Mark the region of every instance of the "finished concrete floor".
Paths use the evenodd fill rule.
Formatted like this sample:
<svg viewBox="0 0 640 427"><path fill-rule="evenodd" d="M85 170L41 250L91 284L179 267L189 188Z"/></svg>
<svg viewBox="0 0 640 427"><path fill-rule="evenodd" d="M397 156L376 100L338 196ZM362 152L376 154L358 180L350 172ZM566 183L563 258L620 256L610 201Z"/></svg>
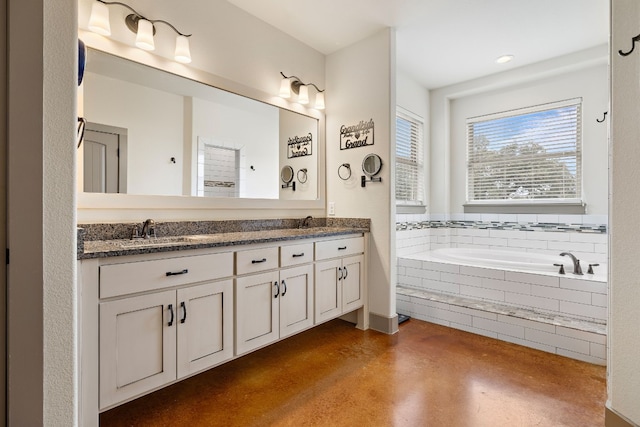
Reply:
<svg viewBox="0 0 640 427"><path fill-rule="evenodd" d="M400 326L400 333L391 336L373 331L359 331L346 322L335 320L123 405L101 414L101 426L430 426L462 427L535 426L603 426L606 395L605 368L413 319Z"/></svg>

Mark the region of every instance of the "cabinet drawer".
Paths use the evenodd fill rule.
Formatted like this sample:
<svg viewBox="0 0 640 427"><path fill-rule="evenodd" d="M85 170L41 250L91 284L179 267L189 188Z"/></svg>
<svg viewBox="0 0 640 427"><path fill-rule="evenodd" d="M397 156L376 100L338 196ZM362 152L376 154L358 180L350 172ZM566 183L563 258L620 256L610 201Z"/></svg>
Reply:
<svg viewBox="0 0 640 427"><path fill-rule="evenodd" d="M226 253L181 257L100 266L100 298L106 298L181 285L232 276L233 272L232 264L234 255L230 252Z"/></svg>
<svg viewBox="0 0 640 427"><path fill-rule="evenodd" d="M252 250L240 251L236 252L236 274L240 275L268 270L278 268L278 247L271 247Z"/></svg>
<svg viewBox="0 0 640 427"><path fill-rule="evenodd" d="M280 254L281 258L280 263L281 267L292 266L312 262L313 260L313 243L305 243L296 245L282 246L280 249Z"/></svg>
<svg viewBox="0 0 640 427"><path fill-rule="evenodd" d="M364 237L352 237L354 238L338 239L329 241L315 242L316 248L315 260L320 260L346 256L356 254L364 253Z"/></svg>

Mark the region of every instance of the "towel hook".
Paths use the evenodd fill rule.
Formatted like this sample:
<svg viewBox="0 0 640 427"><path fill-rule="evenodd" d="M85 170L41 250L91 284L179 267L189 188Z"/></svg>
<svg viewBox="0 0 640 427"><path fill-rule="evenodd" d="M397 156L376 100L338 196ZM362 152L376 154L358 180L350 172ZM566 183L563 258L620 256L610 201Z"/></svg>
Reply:
<svg viewBox="0 0 640 427"><path fill-rule="evenodd" d="M640 42L640 34L632 38L632 46L630 50L626 52L624 52L621 50L618 51L619 55L623 56L627 56L631 54L634 51L636 42Z"/></svg>
<svg viewBox="0 0 640 427"><path fill-rule="evenodd" d="M609 112L604 112L602 120L596 119L596 122L601 123L605 121L606 119L607 113Z"/></svg>

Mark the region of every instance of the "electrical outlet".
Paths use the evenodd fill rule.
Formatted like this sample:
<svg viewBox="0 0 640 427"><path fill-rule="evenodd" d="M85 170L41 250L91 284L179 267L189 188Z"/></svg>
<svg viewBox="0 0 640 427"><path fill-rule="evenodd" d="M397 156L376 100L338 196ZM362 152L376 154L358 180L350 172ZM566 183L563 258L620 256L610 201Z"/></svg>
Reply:
<svg viewBox="0 0 640 427"><path fill-rule="evenodd" d="M335 216L335 202L329 202L328 207L328 215L333 216Z"/></svg>

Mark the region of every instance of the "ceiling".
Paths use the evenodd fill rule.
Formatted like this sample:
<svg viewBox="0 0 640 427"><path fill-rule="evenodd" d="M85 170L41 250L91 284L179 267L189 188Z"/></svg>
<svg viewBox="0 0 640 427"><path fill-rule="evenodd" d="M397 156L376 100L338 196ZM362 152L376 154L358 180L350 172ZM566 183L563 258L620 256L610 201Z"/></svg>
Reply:
<svg viewBox="0 0 640 427"><path fill-rule="evenodd" d="M326 55L374 34L386 27L396 27L396 66L429 89L437 88L560 56L608 43L609 33L609 0L320 0L226 0ZM494 59L505 54L514 54L516 59L506 64L497 64Z"/></svg>

